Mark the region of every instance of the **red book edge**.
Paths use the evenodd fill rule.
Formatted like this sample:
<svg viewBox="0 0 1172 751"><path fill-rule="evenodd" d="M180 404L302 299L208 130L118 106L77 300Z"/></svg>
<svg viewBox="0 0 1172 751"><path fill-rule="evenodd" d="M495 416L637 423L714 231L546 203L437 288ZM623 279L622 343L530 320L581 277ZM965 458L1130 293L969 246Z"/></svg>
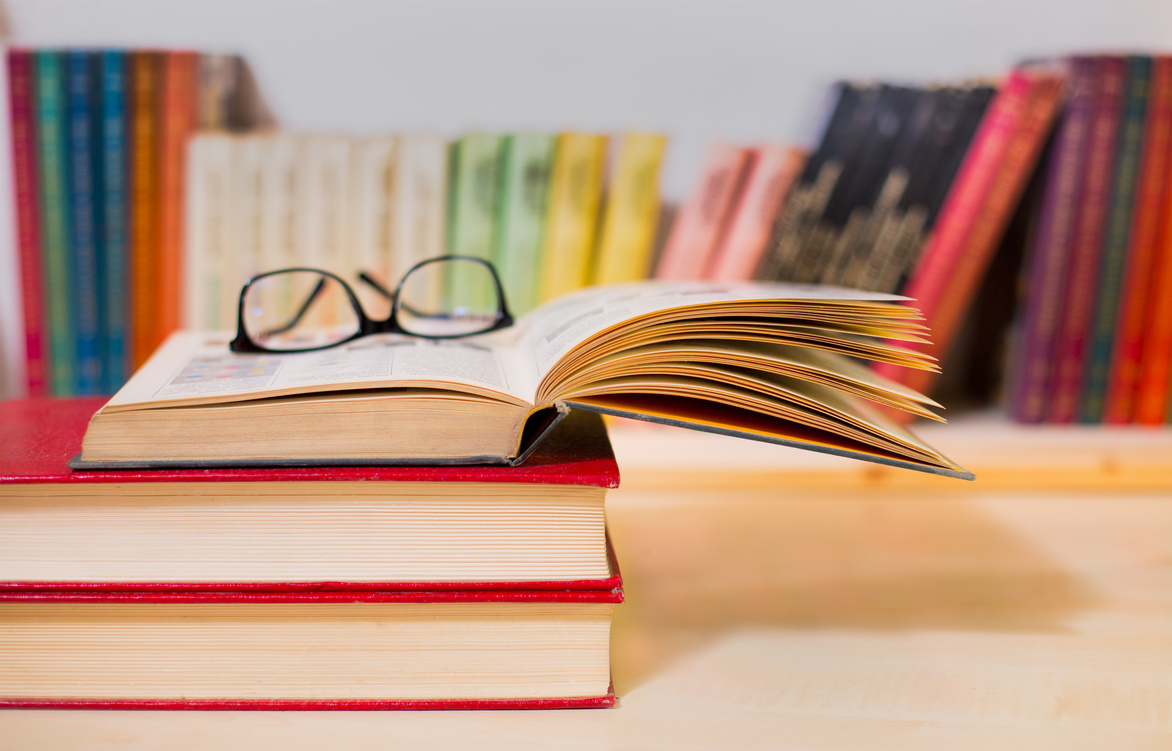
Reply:
<svg viewBox="0 0 1172 751"><path fill-rule="evenodd" d="M406 711L443 710L517 710L611 708L615 706L613 686L603 696L558 698L496 700L466 699L427 701L393 700L324 701L302 700L170 700L154 701L132 700L56 700L34 699L0 699L0 709L140 710L265 711Z"/></svg>
<svg viewBox="0 0 1172 751"><path fill-rule="evenodd" d="M199 55L189 51L164 52L161 68L158 180L158 211L159 302L157 335L160 341L180 326L184 286L182 282L184 224L184 196L187 139L195 128L197 100L196 84Z"/></svg>
<svg viewBox="0 0 1172 751"><path fill-rule="evenodd" d="M1160 318L1160 296L1172 293L1172 288L1157 289L1158 269L1169 262L1160 257L1172 255L1172 232L1164 228L1164 238L1161 246L1161 212L1169 209L1167 196L1172 195L1172 56L1154 58L1151 93L1141 157L1142 170L1136 198L1122 298L1122 306L1115 339L1104 419L1109 424L1127 424L1137 416L1140 394L1153 388L1142 380L1141 362L1146 340L1172 336L1171 310L1164 310L1164 319ZM1147 401L1143 410L1145 421L1151 421ZM1167 383L1155 389L1166 394ZM1171 221L1166 214L1162 219L1166 226ZM1163 422L1163 409L1159 409L1159 422Z"/></svg>
<svg viewBox="0 0 1172 751"><path fill-rule="evenodd" d="M49 392L48 370L43 298L36 157L36 136L33 111L34 93L31 50L11 49L7 52L13 171L13 186L15 195L18 251L20 267L20 283L26 356L26 383L28 396L46 396Z"/></svg>
<svg viewBox="0 0 1172 751"><path fill-rule="evenodd" d="M1117 135L1122 114L1122 98L1126 67L1124 57L1113 56L1099 58L1099 71L1094 98L1091 131L1083 175L1083 188L1078 203L1077 223L1073 237L1063 308L1056 336L1052 370L1049 385L1050 398L1046 418L1048 422L1069 423L1074 421L1082 389L1099 265L1116 156Z"/></svg>

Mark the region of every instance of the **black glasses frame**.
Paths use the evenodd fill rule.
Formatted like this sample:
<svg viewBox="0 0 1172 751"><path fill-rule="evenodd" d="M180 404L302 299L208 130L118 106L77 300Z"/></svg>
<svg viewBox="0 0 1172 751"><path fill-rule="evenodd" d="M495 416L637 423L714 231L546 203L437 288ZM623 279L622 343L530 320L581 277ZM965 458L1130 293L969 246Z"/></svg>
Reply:
<svg viewBox="0 0 1172 751"><path fill-rule="evenodd" d="M502 283L494 266L488 261L480 257L451 255L431 258L418 262L404 273L393 293L365 272L359 273L359 278L391 301L390 315L382 321L368 316L350 285L334 273L316 268L294 267L259 274L253 277L242 287L238 303L237 330L236 336L229 345L230 351L240 353L291 353L323 350L338 346L366 336L384 333L396 333L427 339L454 339L486 333L511 326L515 321L508 308ZM245 302L249 288L262 279L291 272L311 272L334 280L340 284L359 320L358 330L353 335L333 343L300 349L272 349L256 343L248 334L245 327ZM417 270L430 264L449 262L454 260L475 262L485 266L490 273L497 292L498 310L493 323L477 331L460 334L420 334L403 328L397 320L400 294L407 279ZM290 322L277 331L290 330L301 319L322 287L320 282Z"/></svg>

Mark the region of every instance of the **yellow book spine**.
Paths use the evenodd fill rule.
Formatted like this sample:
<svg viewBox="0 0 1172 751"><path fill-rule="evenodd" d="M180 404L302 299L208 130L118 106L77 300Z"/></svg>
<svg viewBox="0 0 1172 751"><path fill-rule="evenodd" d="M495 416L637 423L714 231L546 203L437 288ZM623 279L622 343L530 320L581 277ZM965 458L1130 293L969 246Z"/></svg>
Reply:
<svg viewBox="0 0 1172 751"><path fill-rule="evenodd" d="M595 285L640 280L648 277L660 205L659 178L668 140L662 135L629 132L622 139L604 215L594 280Z"/></svg>
<svg viewBox="0 0 1172 751"><path fill-rule="evenodd" d="M601 192L607 145L607 136L572 133L558 135L547 212L547 227L543 244L540 298L545 301L585 286L591 281L591 265Z"/></svg>

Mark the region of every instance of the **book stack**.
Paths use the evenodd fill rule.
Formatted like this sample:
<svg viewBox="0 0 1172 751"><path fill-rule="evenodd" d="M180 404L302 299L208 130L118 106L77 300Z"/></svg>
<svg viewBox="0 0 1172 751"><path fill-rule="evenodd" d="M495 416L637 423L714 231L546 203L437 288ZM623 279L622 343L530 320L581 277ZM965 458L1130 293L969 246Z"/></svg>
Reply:
<svg viewBox="0 0 1172 751"><path fill-rule="evenodd" d="M309 709L598 707L610 705L609 634L613 606L622 600L621 580L607 541L603 507L606 491L618 484L617 468L599 416L581 413L563 421L521 467L484 466L240 468L73 472L67 467L101 398L41 399L7 401L0 408L0 583L0 707Z"/></svg>
<svg viewBox="0 0 1172 751"><path fill-rule="evenodd" d="M1025 291L1009 383L1009 399L1013 416L1023 422L1142 424L1168 423L1172 411L1172 115L1172 57L1140 55L1077 56L1054 64L1063 68L1070 80L1069 100L1047 163L1023 285Z"/></svg>
<svg viewBox="0 0 1172 751"><path fill-rule="evenodd" d="M112 394L129 375L178 324L185 140L197 128L243 128L258 119L258 107L247 69L238 57L181 51L43 50L12 49L7 52L15 189L29 393L33 395Z"/></svg>

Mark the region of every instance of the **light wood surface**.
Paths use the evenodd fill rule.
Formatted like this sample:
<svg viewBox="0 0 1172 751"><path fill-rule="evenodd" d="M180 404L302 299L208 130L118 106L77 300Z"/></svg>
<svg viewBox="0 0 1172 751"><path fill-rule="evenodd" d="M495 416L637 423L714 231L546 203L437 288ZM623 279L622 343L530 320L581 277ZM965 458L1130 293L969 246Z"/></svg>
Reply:
<svg viewBox="0 0 1172 751"><path fill-rule="evenodd" d="M658 484L646 463L635 465L629 435L616 438L625 484L608 498L608 518L626 584L627 601L617 609L611 644L617 709L550 712L315 713L201 713L12 711L0 713L0 749L117 748L309 748L824 749L1172 749L1172 491L1147 468L1115 468L1119 481L1081 490L1066 487L1014 489L1007 480L939 483L826 480L807 464L806 484L758 475L753 482L676 458L678 475ZM1084 445L1083 451L1137 455L1166 437L1156 434L1134 448Z"/></svg>

